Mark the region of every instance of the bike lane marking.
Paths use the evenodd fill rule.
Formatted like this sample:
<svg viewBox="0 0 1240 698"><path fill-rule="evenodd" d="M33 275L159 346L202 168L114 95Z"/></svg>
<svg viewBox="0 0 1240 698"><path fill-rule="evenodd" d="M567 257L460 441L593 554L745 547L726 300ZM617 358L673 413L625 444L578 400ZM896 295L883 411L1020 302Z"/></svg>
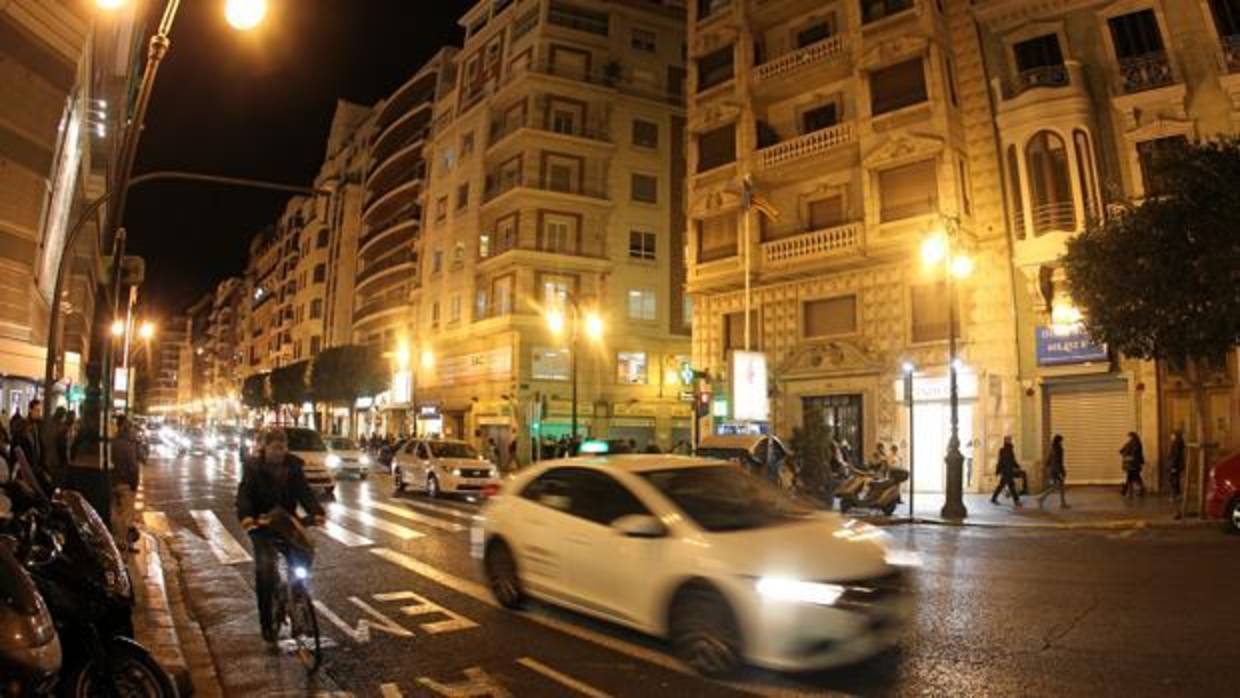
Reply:
<svg viewBox="0 0 1240 698"><path fill-rule="evenodd" d="M611 698L610 695L583 682L556 670L530 657L524 657L517 660L517 663L583 695L593 698Z"/></svg>
<svg viewBox="0 0 1240 698"><path fill-rule="evenodd" d="M430 526L442 530L450 532L461 532L467 530L466 526L417 513L403 507L395 506L364 496L359 499L359 502L368 507L380 510L405 519Z"/></svg>
<svg viewBox="0 0 1240 698"><path fill-rule="evenodd" d="M191 510L190 514L197 524L207 543L217 558L222 564L229 565L252 561L251 556L246 550L231 534L212 510Z"/></svg>
<svg viewBox="0 0 1240 698"><path fill-rule="evenodd" d="M425 537L425 534L387 521L374 516L367 512L354 510L337 503L327 505L328 512L353 519L374 528L391 534L404 541Z"/></svg>

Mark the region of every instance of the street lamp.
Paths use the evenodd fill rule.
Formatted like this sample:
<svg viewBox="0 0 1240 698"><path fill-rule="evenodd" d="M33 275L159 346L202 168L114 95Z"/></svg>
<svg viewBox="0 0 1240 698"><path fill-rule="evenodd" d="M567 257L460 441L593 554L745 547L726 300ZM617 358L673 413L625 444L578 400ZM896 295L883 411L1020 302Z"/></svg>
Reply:
<svg viewBox="0 0 1240 698"><path fill-rule="evenodd" d="M599 341L604 333L604 323L601 316L593 309L583 310L571 295L566 295L562 300L563 308L553 308L546 312L546 319L550 332L557 337L564 335L567 326L570 347L571 403L571 441L576 442L578 431L578 373L577 366L579 329L583 322L585 335L592 341ZM569 318L565 313L563 307L569 310Z"/></svg>
<svg viewBox="0 0 1240 698"><path fill-rule="evenodd" d="M144 340L148 341L154 337L156 329L154 324L148 321L142 323L139 329L139 337Z"/></svg>
<svg viewBox="0 0 1240 698"><path fill-rule="evenodd" d="M120 338L125 332L126 324L123 320L117 319L110 324L110 333L113 337Z"/></svg>
<svg viewBox="0 0 1240 698"><path fill-rule="evenodd" d="M960 450L958 376L961 365L957 356L956 306L957 302L955 280L967 278L973 270L973 260L959 248L959 224L955 219L945 219L942 230L936 232L922 242L921 249L922 261L926 267L932 269L941 264L946 286L948 307L950 403L951 433L945 458L946 474L945 501L940 515L945 519L962 520L967 517L967 510L963 502L963 469L964 457Z"/></svg>
<svg viewBox="0 0 1240 698"><path fill-rule="evenodd" d="M267 11L267 0L228 0L225 9L226 18L230 25L239 30L246 31L254 28L261 22Z"/></svg>

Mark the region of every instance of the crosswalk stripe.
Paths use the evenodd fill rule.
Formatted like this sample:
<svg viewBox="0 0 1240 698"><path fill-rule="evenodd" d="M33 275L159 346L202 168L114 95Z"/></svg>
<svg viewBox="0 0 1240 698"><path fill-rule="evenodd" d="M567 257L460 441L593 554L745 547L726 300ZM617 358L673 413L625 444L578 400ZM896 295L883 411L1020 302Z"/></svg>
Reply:
<svg viewBox="0 0 1240 698"><path fill-rule="evenodd" d="M323 533L339 543L349 547L360 547L373 545L373 541L366 537L355 533L347 529L332 521L326 521L322 527Z"/></svg>
<svg viewBox="0 0 1240 698"><path fill-rule="evenodd" d="M351 509L337 503L328 505L328 511L335 514L353 519L377 529L384 531L396 536L402 540L409 540L424 537L423 533L378 518L366 512Z"/></svg>
<svg viewBox="0 0 1240 698"><path fill-rule="evenodd" d="M222 564L228 565L251 561L252 558L242 545L233 537L212 510L192 510L190 513L198 526L210 548Z"/></svg>
<svg viewBox="0 0 1240 698"><path fill-rule="evenodd" d="M478 514L460 510L452 507L434 504L427 502L402 500L402 504L407 506L439 513L455 518L471 522L475 520Z"/></svg>
<svg viewBox="0 0 1240 698"><path fill-rule="evenodd" d="M444 531L455 532L466 531L467 527L440 519L416 513L406 508L392 505L372 499L363 499L361 503L370 508L377 509L408 520L424 524Z"/></svg>
<svg viewBox="0 0 1240 698"><path fill-rule="evenodd" d="M164 536L172 534L169 522L165 513L161 511L145 511L142 518L145 525L149 530L158 535Z"/></svg>

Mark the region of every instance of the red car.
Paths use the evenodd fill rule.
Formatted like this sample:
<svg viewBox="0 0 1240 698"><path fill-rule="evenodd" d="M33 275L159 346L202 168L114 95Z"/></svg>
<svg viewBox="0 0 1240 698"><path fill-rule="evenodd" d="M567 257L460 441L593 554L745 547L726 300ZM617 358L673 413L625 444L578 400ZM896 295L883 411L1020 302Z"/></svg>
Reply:
<svg viewBox="0 0 1240 698"><path fill-rule="evenodd" d="M1211 518L1223 518L1229 531L1240 533L1240 451L1230 455L1217 462L1211 469L1206 502L1206 513Z"/></svg>

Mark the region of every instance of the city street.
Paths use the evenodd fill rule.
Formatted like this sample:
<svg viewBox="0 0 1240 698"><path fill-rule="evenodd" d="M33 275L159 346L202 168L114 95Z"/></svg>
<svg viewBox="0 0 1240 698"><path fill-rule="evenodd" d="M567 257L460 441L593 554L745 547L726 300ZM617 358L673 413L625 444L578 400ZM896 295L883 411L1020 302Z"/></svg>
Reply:
<svg viewBox="0 0 1240 698"><path fill-rule="evenodd" d="M860 695L1224 695L1236 692L1234 668L1240 660L1233 629L1240 626L1240 610L1235 603L1235 580L1240 574L1239 540L1215 530L1025 531L1001 528L891 527L894 542L910 552L919 604L916 620L899 649L855 667L817 674L789 676L751 670L727 684L704 680L683 670L660 642L539 605L518 615L495 607L470 556L470 526L476 503L428 499L414 493L393 497L389 477L376 472L366 480L340 482L329 526L315 534L320 543L312 577L323 635L332 641L326 650L322 680L356 696L475 695L554 696L855 694ZM218 566L224 576L253 587L249 545L232 511L238 467L231 455L226 460L198 457L152 459L144 474L142 518L151 532L197 540L212 552L192 563ZM212 646L222 683L246 665L229 662ZM189 583L186 594L205 599L224 587ZM274 658L300 671L293 656Z"/></svg>

